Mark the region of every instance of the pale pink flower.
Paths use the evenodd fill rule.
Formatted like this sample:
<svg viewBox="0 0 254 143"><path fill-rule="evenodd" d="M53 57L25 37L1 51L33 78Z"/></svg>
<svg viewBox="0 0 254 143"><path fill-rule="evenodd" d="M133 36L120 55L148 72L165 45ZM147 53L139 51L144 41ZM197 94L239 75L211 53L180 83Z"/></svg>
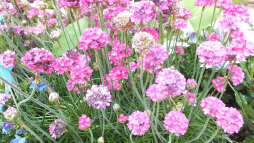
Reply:
<svg viewBox="0 0 254 143"><path fill-rule="evenodd" d="M204 114L208 115L207 114L211 116L212 117L218 117L218 116L221 111L224 106L225 108L225 105L222 100L219 99L215 97L211 96L210 96L208 97L207 97L201 100L200 106L201 106L204 113Z"/></svg>
<svg viewBox="0 0 254 143"><path fill-rule="evenodd" d="M212 82L214 86L218 92L222 92L223 90L223 88L225 93L226 89L224 89L224 84L226 80L226 79L220 76L216 77L218 78L212 80Z"/></svg>
<svg viewBox="0 0 254 143"><path fill-rule="evenodd" d="M65 131L65 128L67 124L62 120L60 119L56 119L53 123L49 125L49 131L51 136L55 139L56 139L62 136Z"/></svg>
<svg viewBox="0 0 254 143"><path fill-rule="evenodd" d="M233 83L234 86L236 86L242 83L245 77L245 74L241 68L242 67L239 67L236 65L233 66L233 69L231 65L228 65L227 68L229 72L231 69L232 68L230 79Z"/></svg>
<svg viewBox="0 0 254 143"><path fill-rule="evenodd" d="M147 113L139 111L137 111L133 112L130 116L129 114L128 121L129 121L127 125L132 134L135 135L141 136L143 135L149 130L150 126L150 119L147 114Z"/></svg>
<svg viewBox="0 0 254 143"><path fill-rule="evenodd" d="M0 53L0 65L6 68L10 66L12 66L14 69L15 65L15 62L16 56L14 51L8 50L3 53Z"/></svg>
<svg viewBox="0 0 254 143"><path fill-rule="evenodd" d="M11 95L9 94L3 93L1 94L0 95L0 104L5 104L11 97Z"/></svg>
<svg viewBox="0 0 254 143"><path fill-rule="evenodd" d="M187 88L190 89L194 89L197 85L196 81L193 79L188 79L186 85Z"/></svg>

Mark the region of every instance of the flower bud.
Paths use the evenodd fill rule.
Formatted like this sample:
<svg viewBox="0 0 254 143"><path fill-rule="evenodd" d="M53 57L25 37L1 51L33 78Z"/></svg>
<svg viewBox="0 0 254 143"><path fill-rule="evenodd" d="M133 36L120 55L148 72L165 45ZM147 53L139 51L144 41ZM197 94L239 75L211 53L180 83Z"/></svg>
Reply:
<svg viewBox="0 0 254 143"><path fill-rule="evenodd" d="M116 113L117 112L120 110L120 105L116 103L113 105L113 109Z"/></svg>
<svg viewBox="0 0 254 143"><path fill-rule="evenodd" d="M61 37L61 30L52 30L50 34L50 39L56 41Z"/></svg>
<svg viewBox="0 0 254 143"><path fill-rule="evenodd" d="M103 137L99 137L98 139L98 143L104 143L104 138Z"/></svg>
<svg viewBox="0 0 254 143"><path fill-rule="evenodd" d="M58 102L59 98L60 98L59 94L58 94L55 92L50 92L49 97L49 102L54 103L54 102Z"/></svg>
<svg viewBox="0 0 254 143"><path fill-rule="evenodd" d="M3 113L5 118L8 122L11 122L15 120L19 117L19 112L13 107L9 106L7 110Z"/></svg>
<svg viewBox="0 0 254 143"><path fill-rule="evenodd" d="M41 0L38 4L39 9L44 10L48 8L48 4L42 1Z"/></svg>
<svg viewBox="0 0 254 143"><path fill-rule="evenodd" d="M182 108L182 110L185 109L181 107L183 107L183 103L179 102L176 106L172 107L173 112L174 111L179 111L180 113Z"/></svg>

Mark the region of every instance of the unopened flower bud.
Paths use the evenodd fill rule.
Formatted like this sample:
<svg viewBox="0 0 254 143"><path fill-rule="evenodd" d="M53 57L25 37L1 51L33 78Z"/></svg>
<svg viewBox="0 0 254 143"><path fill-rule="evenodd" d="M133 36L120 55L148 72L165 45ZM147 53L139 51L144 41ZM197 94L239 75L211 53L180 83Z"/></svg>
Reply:
<svg viewBox="0 0 254 143"><path fill-rule="evenodd" d="M38 4L38 8L42 10L44 10L48 8L48 4L42 1L41 0Z"/></svg>
<svg viewBox="0 0 254 143"><path fill-rule="evenodd" d="M8 122L11 122L17 119L19 115L19 112L13 107L9 106L7 110L3 113L5 118Z"/></svg>
<svg viewBox="0 0 254 143"><path fill-rule="evenodd" d="M116 103L113 105L113 109L116 113L117 112L120 110L120 105Z"/></svg>
<svg viewBox="0 0 254 143"><path fill-rule="evenodd" d="M53 103L58 101L60 97L58 93L54 92L50 92L49 97L49 102Z"/></svg>
<svg viewBox="0 0 254 143"><path fill-rule="evenodd" d="M52 30L50 34L50 39L56 41L61 37L61 30Z"/></svg>
<svg viewBox="0 0 254 143"><path fill-rule="evenodd" d="M104 143L104 138L103 137L99 137L98 139L98 143Z"/></svg>

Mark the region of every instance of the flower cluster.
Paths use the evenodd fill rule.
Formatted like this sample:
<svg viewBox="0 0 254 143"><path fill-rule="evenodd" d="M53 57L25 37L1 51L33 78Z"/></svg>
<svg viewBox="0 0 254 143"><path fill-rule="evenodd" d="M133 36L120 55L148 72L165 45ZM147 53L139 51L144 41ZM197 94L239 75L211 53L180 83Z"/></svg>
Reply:
<svg viewBox="0 0 254 143"><path fill-rule="evenodd" d="M8 67L10 66L15 67L15 62L16 56L14 51L8 50L4 52L5 53L0 54L0 65L7 68Z"/></svg>
<svg viewBox="0 0 254 143"><path fill-rule="evenodd" d="M101 49L109 43L110 39L109 34L103 31L99 28L89 28L85 30L83 34L79 39L79 44L78 48L84 51L89 50L87 49L92 49L97 50Z"/></svg>
<svg viewBox="0 0 254 143"><path fill-rule="evenodd" d="M125 44L121 44L119 40L114 40L112 46L111 44L112 48L112 52L111 50L108 54L110 63L116 66L122 65L122 62L124 58L126 58L132 54L132 51L129 47L128 50L128 55L126 52L126 46Z"/></svg>
<svg viewBox="0 0 254 143"><path fill-rule="evenodd" d="M119 116L118 121L119 122L122 124L123 124L128 120L128 116L125 116L122 112Z"/></svg>
<svg viewBox="0 0 254 143"><path fill-rule="evenodd" d="M180 54L183 56L185 53L184 48L181 46L176 46L175 53Z"/></svg>
<svg viewBox="0 0 254 143"><path fill-rule="evenodd" d="M155 13L154 3L151 1L139 1L141 2L136 2L131 6L130 11L131 16L130 17L131 21L135 23L136 24L144 25L148 23L152 22L153 18L154 20L155 15L156 11Z"/></svg>
<svg viewBox="0 0 254 143"><path fill-rule="evenodd" d="M159 40L159 33L154 29L156 28L146 27L142 29L142 32L146 32L152 35L156 42L157 41Z"/></svg>
<svg viewBox="0 0 254 143"><path fill-rule="evenodd" d="M152 49L152 47L153 49L155 45L155 41L152 35L146 32L140 32L136 33L133 37L132 42L132 48L134 48L136 52L138 52L142 54L142 55L146 53Z"/></svg>
<svg viewBox="0 0 254 143"><path fill-rule="evenodd" d="M41 72L52 73L52 72L54 69L54 64L53 66L54 60L55 62L54 56L51 52L42 48L43 49L38 48L34 48L26 52L25 56L21 58L21 62L33 70L33 72Z"/></svg>
<svg viewBox="0 0 254 143"><path fill-rule="evenodd" d="M127 72L126 68L122 67L115 67L108 73L110 74L106 74L104 78L104 82L106 85L108 89L119 90L122 88L121 84L119 84L120 81L124 79L128 79L128 70Z"/></svg>
<svg viewBox="0 0 254 143"><path fill-rule="evenodd" d="M5 104L11 97L11 95L10 94L2 93L4 94L0 94L0 104Z"/></svg>
<svg viewBox="0 0 254 143"><path fill-rule="evenodd" d="M80 118L79 116L79 129L82 130L86 130L91 127L91 120L87 115L83 114Z"/></svg>
<svg viewBox="0 0 254 143"><path fill-rule="evenodd" d="M194 89L197 85L196 81L193 79L187 79L186 86L188 89Z"/></svg>
<svg viewBox="0 0 254 143"><path fill-rule="evenodd" d="M169 10L174 0L152 0L152 1L158 8L159 12L161 12Z"/></svg>
<svg viewBox="0 0 254 143"><path fill-rule="evenodd" d="M19 112L13 107L9 106L7 110L5 110L3 114L6 120L10 122L11 122L17 119L19 115Z"/></svg>
<svg viewBox="0 0 254 143"><path fill-rule="evenodd" d="M154 84L150 85L146 91L146 96L150 97L151 100L156 103L161 101L167 98L168 96L168 94L166 86L162 86L159 84Z"/></svg>
<svg viewBox="0 0 254 143"><path fill-rule="evenodd" d="M229 72L230 70L232 71L231 72L230 80L232 81L234 86L236 86L242 83L245 77L245 74L241 68L236 65L233 66L233 68L232 68L232 65L228 65L227 68ZM231 68L233 69L232 70L231 70Z"/></svg>
<svg viewBox="0 0 254 143"><path fill-rule="evenodd" d="M189 125L189 121L188 120L184 114L178 111L172 111L168 113L167 113L164 119L164 125L165 129L169 131L170 133L174 133L176 135L174 136L179 136L180 134L183 135L185 134L187 130Z"/></svg>
<svg viewBox="0 0 254 143"><path fill-rule="evenodd" d="M88 104L92 106L96 109L104 109L102 110L106 109L106 106L109 106L111 101L111 95L107 88L108 87L105 87L101 85L97 86L99 85L93 85L90 90L87 91L85 100L87 100L85 101L89 103Z"/></svg>
<svg viewBox="0 0 254 143"><path fill-rule="evenodd" d="M53 123L49 125L49 131L51 136L56 139L62 136L65 131L65 128L67 124L63 121L60 119L56 119Z"/></svg>
<svg viewBox="0 0 254 143"><path fill-rule="evenodd" d="M183 29L187 27L187 24L185 20L183 19L177 19L174 25L174 28L179 30Z"/></svg>
<svg viewBox="0 0 254 143"><path fill-rule="evenodd" d="M210 96L208 97L207 97L201 100L200 106L202 107L204 114L207 114L211 116L212 117L218 117L218 116L221 111L224 106L225 108L225 105L222 100L219 99L215 97L211 96Z"/></svg>
<svg viewBox="0 0 254 143"><path fill-rule="evenodd" d="M187 96L188 102L192 105L196 106L195 93L189 92L188 91Z"/></svg>
<svg viewBox="0 0 254 143"><path fill-rule="evenodd" d="M218 92L223 92L223 88L225 93L226 89L224 89L224 84L226 80L226 79L220 76L216 77L218 78L212 80L212 82L214 86Z"/></svg>
<svg viewBox="0 0 254 143"><path fill-rule="evenodd" d="M213 34L209 34L207 37L207 41L216 41L220 39L221 38L219 34L215 33Z"/></svg>
<svg viewBox="0 0 254 143"><path fill-rule="evenodd" d="M143 135L149 130L150 126L150 119L147 114L147 113L139 111L137 111L133 112L130 116L129 114L128 120L128 124L127 125L133 135L137 135L141 136Z"/></svg>
<svg viewBox="0 0 254 143"><path fill-rule="evenodd" d="M129 14L131 13L127 11L123 11L121 12L116 16L113 18L112 22L115 28L120 31L125 31L129 29L133 25L130 19L131 14Z"/></svg>
<svg viewBox="0 0 254 143"><path fill-rule="evenodd" d="M215 0L196 0L194 4L196 5L194 6L201 6L208 7L216 5L215 4Z"/></svg>
<svg viewBox="0 0 254 143"><path fill-rule="evenodd" d="M58 0L58 1L60 5L60 7L65 7L72 8L80 6L80 1L83 1L81 0Z"/></svg>
<svg viewBox="0 0 254 143"><path fill-rule="evenodd" d="M224 60L225 62L226 52L226 48L218 41L207 41L203 43L197 48L197 54L201 63L206 63L208 65L216 65L221 64Z"/></svg>

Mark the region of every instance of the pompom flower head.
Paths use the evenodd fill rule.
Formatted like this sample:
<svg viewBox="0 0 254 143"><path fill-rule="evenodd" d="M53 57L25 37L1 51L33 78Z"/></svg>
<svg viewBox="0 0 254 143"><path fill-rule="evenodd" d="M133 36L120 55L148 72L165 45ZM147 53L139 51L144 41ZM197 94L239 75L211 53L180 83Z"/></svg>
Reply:
<svg viewBox="0 0 254 143"><path fill-rule="evenodd" d="M11 122L17 119L19 115L19 112L13 107L9 106L7 110L6 111L5 110L3 114L5 118L8 122Z"/></svg>
<svg viewBox="0 0 254 143"><path fill-rule="evenodd" d="M15 62L16 56L14 51L8 50L3 53L1 54L0 52L0 65L6 68L10 66L15 67Z"/></svg>
<svg viewBox="0 0 254 143"><path fill-rule="evenodd" d="M112 21L114 26L115 26L117 30L122 31L124 31L130 28L130 26L131 28L133 24L130 19L130 13L127 11L122 11L124 12L120 12L118 15L114 17Z"/></svg>
<svg viewBox="0 0 254 143"><path fill-rule="evenodd" d="M205 63L212 66L220 64L224 61L225 61L226 53L226 48L218 41L207 41L203 43L197 48L197 54L201 63Z"/></svg>
<svg viewBox="0 0 254 143"><path fill-rule="evenodd" d="M128 120L128 116L125 116L122 112L119 116L118 121L119 122L123 124Z"/></svg>
<svg viewBox="0 0 254 143"><path fill-rule="evenodd" d="M185 89L186 85L186 80L185 78L179 71L171 69L172 68L164 68L166 69L162 69L162 71L157 74L155 82L158 84L160 84L166 86L168 94L173 97L181 95Z"/></svg>
<svg viewBox="0 0 254 143"><path fill-rule="evenodd" d="M227 68L229 72L231 69L232 68L230 80L232 81L234 86L236 86L242 83L245 77L245 74L241 68L236 65L233 66L233 69L231 65L228 65Z"/></svg>
<svg viewBox="0 0 254 143"><path fill-rule="evenodd" d="M38 48L34 48L26 52L25 56L21 58L21 62L33 70L33 72L43 72L50 73L54 70L53 65L53 64L55 60L53 55L50 51L43 49Z"/></svg>
<svg viewBox="0 0 254 143"><path fill-rule="evenodd" d="M174 133L176 135L174 136L179 136L180 134L183 135L185 134L187 130L189 125L189 121L188 120L184 114L178 111L172 111L168 113L167 113L164 119L164 125L165 129L169 131L170 133Z"/></svg>
<svg viewBox="0 0 254 143"><path fill-rule="evenodd" d="M83 114L80 118L79 116L79 129L82 130L88 130L91 126L91 120L87 115Z"/></svg>
<svg viewBox="0 0 254 143"><path fill-rule="evenodd" d="M196 81L193 79L188 79L186 85L186 87L190 89L194 89L197 85Z"/></svg>
<svg viewBox="0 0 254 143"><path fill-rule="evenodd" d="M152 35L146 32L140 32L136 33L133 37L132 42L132 48L134 48L136 52L138 52L142 54L144 54L151 50L153 47L154 49L155 43L155 41Z"/></svg>
<svg viewBox="0 0 254 143"><path fill-rule="evenodd" d="M51 136L56 139L57 138L61 137L63 135L65 128L67 124L63 121L60 119L56 119L53 123L49 125L49 131Z"/></svg>
<svg viewBox="0 0 254 143"><path fill-rule="evenodd" d="M243 119L242 115L241 115L237 109L230 107L231 108L225 107L221 109L221 111L219 116L218 116L216 121L217 125L221 127L224 131L225 132L229 134L238 133L241 127L243 127L244 122Z"/></svg>
<svg viewBox="0 0 254 143"><path fill-rule="evenodd" d="M207 97L201 100L200 106L201 106L204 113L204 114L208 115L207 114L211 116L212 117L218 117L218 116L221 111L224 106L225 108L225 105L222 100L219 99L215 97L211 96L210 96L208 97Z"/></svg>
<svg viewBox="0 0 254 143"><path fill-rule="evenodd" d="M156 103L161 101L167 98L168 96L167 87L165 86L159 85L161 84L154 84L150 85L146 91L146 96L150 97L152 101Z"/></svg>
<svg viewBox="0 0 254 143"><path fill-rule="evenodd" d="M226 79L220 76L216 77L218 78L212 80L212 82L214 86L218 92L222 92L223 90L223 88L225 93L226 89L224 89L224 84L226 80Z"/></svg>
<svg viewBox="0 0 254 143"><path fill-rule="evenodd" d="M106 109L106 106L109 106L111 101L111 95L107 88L108 87L105 87L101 85L97 86L99 85L93 85L89 91L88 89L86 96L86 100L88 103L88 104L92 106L96 109Z"/></svg>
<svg viewBox="0 0 254 143"><path fill-rule="evenodd" d="M83 34L79 39L79 44L78 48L84 51L89 50L87 49L92 49L96 50L101 49L109 43L110 39L109 34L103 31L99 28L89 28L85 30Z"/></svg>
<svg viewBox="0 0 254 143"><path fill-rule="evenodd" d="M143 135L149 130L150 126L150 119L147 114L147 113L139 111L137 111L133 112L130 116L129 114L128 122L129 121L127 125L128 127L131 131L133 135L134 135L142 136Z"/></svg>

